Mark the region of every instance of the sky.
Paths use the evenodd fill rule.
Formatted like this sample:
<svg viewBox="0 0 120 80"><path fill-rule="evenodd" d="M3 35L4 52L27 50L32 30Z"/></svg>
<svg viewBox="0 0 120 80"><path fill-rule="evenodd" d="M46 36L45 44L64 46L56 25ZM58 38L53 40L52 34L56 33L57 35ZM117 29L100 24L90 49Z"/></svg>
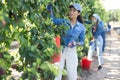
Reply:
<svg viewBox="0 0 120 80"><path fill-rule="evenodd" d="M106 10L115 9L120 9L120 0L103 0L103 3L106 9Z"/></svg>

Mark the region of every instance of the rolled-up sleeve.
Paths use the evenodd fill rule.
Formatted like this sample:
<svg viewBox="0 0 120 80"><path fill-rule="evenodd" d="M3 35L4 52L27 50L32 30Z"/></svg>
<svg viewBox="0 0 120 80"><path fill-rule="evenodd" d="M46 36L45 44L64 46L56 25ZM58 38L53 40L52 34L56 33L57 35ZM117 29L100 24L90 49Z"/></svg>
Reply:
<svg viewBox="0 0 120 80"><path fill-rule="evenodd" d="M51 19L55 25L60 25L66 22L66 19L62 18L58 18L54 17L53 13L52 12L50 16L51 18Z"/></svg>
<svg viewBox="0 0 120 80"><path fill-rule="evenodd" d="M87 20L83 22L87 24L92 24L92 21L91 20Z"/></svg>

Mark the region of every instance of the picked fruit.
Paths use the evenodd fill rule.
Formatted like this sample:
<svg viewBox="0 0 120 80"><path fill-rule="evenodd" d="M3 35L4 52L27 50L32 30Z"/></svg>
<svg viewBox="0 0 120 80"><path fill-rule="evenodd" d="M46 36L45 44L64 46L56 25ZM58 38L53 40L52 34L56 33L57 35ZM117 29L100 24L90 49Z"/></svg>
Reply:
<svg viewBox="0 0 120 80"><path fill-rule="evenodd" d="M0 76L1 76L5 74L5 70L2 68L0 68Z"/></svg>
<svg viewBox="0 0 120 80"><path fill-rule="evenodd" d="M14 69L18 68L17 67L17 64L13 64L12 67Z"/></svg>
<svg viewBox="0 0 120 80"><path fill-rule="evenodd" d="M6 26L6 21L4 20L2 20L2 26Z"/></svg>

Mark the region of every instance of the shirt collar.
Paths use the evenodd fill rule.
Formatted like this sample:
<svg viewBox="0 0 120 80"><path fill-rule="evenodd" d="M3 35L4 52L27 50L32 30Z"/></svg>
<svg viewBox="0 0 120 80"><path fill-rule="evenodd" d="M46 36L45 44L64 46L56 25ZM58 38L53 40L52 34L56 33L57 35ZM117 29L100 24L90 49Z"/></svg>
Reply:
<svg viewBox="0 0 120 80"><path fill-rule="evenodd" d="M77 20L76 24L73 26L77 26L81 23ZM69 20L68 23L70 25L71 25Z"/></svg>
<svg viewBox="0 0 120 80"><path fill-rule="evenodd" d="M76 24L74 25L79 25L81 23L77 20Z"/></svg>

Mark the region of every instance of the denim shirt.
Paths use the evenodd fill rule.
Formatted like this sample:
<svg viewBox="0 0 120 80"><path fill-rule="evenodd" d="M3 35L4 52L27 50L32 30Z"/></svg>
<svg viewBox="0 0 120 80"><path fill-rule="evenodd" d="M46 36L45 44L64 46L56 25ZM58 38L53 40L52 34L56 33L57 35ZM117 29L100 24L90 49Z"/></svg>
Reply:
<svg viewBox="0 0 120 80"><path fill-rule="evenodd" d="M64 43L61 45L66 46L68 46L68 44L74 41L77 43L79 42L81 46L82 44L83 46L85 38L85 34L86 30L83 24L77 21L75 25L74 26L74 27L71 26L70 21L63 18L55 18L52 14L51 16L52 20L55 25L59 25L62 24L66 26L70 26L66 33L60 38L62 39ZM74 44L73 46L75 46Z"/></svg>
<svg viewBox="0 0 120 80"><path fill-rule="evenodd" d="M98 22L98 23L96 31L93 30L94 25L92 28L92 35L96 38L101 35L103 35L101 34L105 31L104 28L104 23L102 21Z"/></svg>

